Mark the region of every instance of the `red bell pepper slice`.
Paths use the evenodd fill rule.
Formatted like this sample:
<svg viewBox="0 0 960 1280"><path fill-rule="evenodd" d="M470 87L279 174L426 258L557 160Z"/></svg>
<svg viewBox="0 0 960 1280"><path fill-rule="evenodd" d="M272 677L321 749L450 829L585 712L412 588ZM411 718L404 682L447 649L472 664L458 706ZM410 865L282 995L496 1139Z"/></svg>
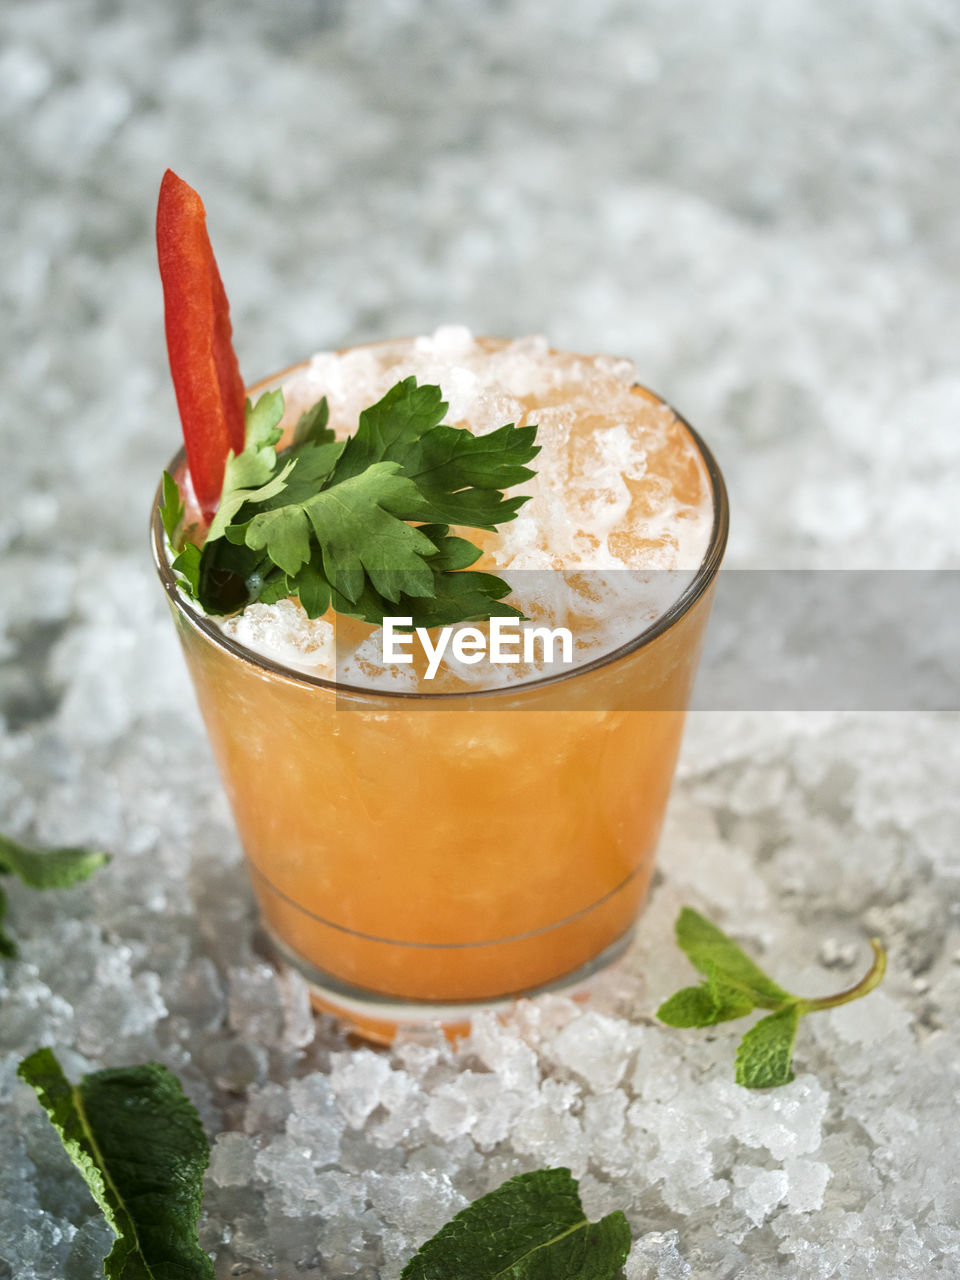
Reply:
<svg viewBox="0 0 960 1280"><path fill-rule="evenodd" d="M169 169L164 174L159 195L156 230L160 272L163 287L167 349L194 492L205 518L212 518L221 493L227 451L241 452L244 444L244 386L233 345L229 306L207 232L204 206L197 192Z"/></svg>

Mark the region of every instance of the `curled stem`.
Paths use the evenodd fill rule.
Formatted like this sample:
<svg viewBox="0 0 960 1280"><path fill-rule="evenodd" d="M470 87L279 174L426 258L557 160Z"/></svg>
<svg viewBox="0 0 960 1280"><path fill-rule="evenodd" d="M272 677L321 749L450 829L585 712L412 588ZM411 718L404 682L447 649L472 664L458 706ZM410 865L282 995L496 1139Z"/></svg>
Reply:
<svg viewBox="0 0 960 1280"><path fill-rule="evenodd" d="M873 953L873 962L870 969L861 980L851 987L835 995L801 1000L798 1003L802 1013L837 1007L867 995L879 985L883 978L887 967L887 952L878 938L871 938L870 943Z"/></svg>

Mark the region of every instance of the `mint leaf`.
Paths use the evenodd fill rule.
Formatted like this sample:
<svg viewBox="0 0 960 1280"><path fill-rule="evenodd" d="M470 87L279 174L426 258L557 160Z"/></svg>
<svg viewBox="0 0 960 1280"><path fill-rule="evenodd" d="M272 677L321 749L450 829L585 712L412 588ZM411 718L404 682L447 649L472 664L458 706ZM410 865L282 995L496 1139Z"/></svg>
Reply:
<svg viewBox="0 0 960 1280"><path fill-rule="evenodd" d="M753 996L755 1005L774 1007L793 997L773 981L721 930L692 908L683 907L674 926L678 944L698 970L709 978L712 972L730 986L736 987Z"/></svg>
<svg viewBox="0 0 960 1280"><path fill-rule="evenodd" d="M867 995L882 981L886 968L886 952L877 938L870 939L874 957L870 970L856 985L835 995L811 998L796 997L778 986L719 929L690 907L682 908L675 925L678 943L706 979L700 986L681 989L660 1005L656 1015L666 1024L678 1027L703 1027L744 1016L757 1008L774 1009L743 1036L736 1057L735 1079L746 1088L764 1088L784 1084L793 1079L792 1062L793 1046L800 1018L809 1013L835 1007Z"/></svg>
<svg viewBox="0 0 960 1280"><path fill-rule="evenodd" d="M98 868L111 859L107 853L82 847L61 847L43 850L27 847L0 833L0 874L16 875L27 886L36 889L64 888L86 879ZM6 896L0 888L0 957L13 958L19 953L16 944L3 928L7 904Z"/></svg>
<svg viewBox="0 0 960 1280"><path fill-rule="evenodd" d="M3 923L6 913L7 903L6 896L2 888L0 888L0 957L14 959L18 953L16 944L3 927Z"/></svg>
<svg viewBox="0 0 960 1280"><path fill-rule="evenodd" d="M715 968L710 968L705 986L712 1005L714 1023L738 1018L749 1014L756 1005L751 994L725 981Z"/></svg>
<svg viewBox="0 0 960 1280"><path fill-rule="evenodd" d="M779 1086L793 1081L792 1059L793 1047L801 1013L795 1002L762 1019L743 1036L736 1055L735 1076L737 1082L747 1088L762 1088Z"/></svg>
<svg viewBox="0 0 960 1280"><path fill-rule="evenodd" d="M402 1280L495 1280L498 1276L516 1280L612 1280L622 1268L631 1245L631 1233L625 1217L619 1210L592 1224L583 1213L577 1182L566 1168L541 1170L516 1176L462 1210L418 1251L402 1271Z"/></svg>
<svg viewBox="0 0 960 1280"><path fill-rule="evenodd" d="M86 879L97 869L111 859L108 853L82 847L60 847L43 850L30 848L20 844L7 836L0 834L0 873L14 874L27 886L36 889L64 888Z"/></svg>
<svg viewBox="0 0 960 1280"><path fill-rule="evenodd" d="M213 1264L197 1243L196 1224L200 1209L202 1176L210 1153L196 1110L183 1093L177 1077L157 1063L94 1072L83 1077L79 1085L71 1085L51 1049L39 1049L21 1063L17 1074L31 1086L117 1238L103 1265L107 1280L214 1280Z"/></svg>
<svg viewBox="0 0 960 1280"><path fill-rule="evenodd" d="M657 1017L666 1024L680 1028L701 1028L744 1016L752 1011L754 1006L751 1001L736 996L727 1003L719 1004L707 985L684 988L662 1003L657 1010Z"/></svg>
<svg viewBox="0 0 960 1280"><path fill-rule="evenodd" d="M718 975L715 966L707 964L708 978L701 986L685 988L677 992L658 1008L657 1017L665 1023L678 1027L703 1027L748 1015L755 1007L752 997L738 988L725 983Z"/></svg>
<svg viewBox="0 0 960 1280"><path fill-rule="evenodd" d="M656 1011L657 1018L668 1025L680 1028L701 1028L715 1024L715 1004L705 984L700 986L683 988L661 1004Z"/></svg>

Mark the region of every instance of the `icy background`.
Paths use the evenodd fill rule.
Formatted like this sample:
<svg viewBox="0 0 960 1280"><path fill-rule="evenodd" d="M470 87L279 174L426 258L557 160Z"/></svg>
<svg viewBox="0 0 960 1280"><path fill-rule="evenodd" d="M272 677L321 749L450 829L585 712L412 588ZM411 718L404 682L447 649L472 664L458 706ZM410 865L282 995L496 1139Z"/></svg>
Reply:
<svg viewBox="0 0 960 1280"><path fill-rule="evenodd" d="M730 565L957 568L960 381L956 366L960 244L960 11L952 0L690 0L310 3L7 0L0 13L0 114L4 160L0 249L4 464L0 472L0 696L3 713L0 828L39 841L100 843L118 855L88 886L55 895L12 890L11 919L24 951L0 985L0 1279L89 1280L108 1235L28 1091L13 1082L19 1056L53 1042L71 1072L155 1057L179 1072L215 1140L202 1234L222 1277L394 1276L410 1250L467 1200L524 1168L569 1163L593 1215L623 1206L637 1237L629 1280L955 1277L960 1271L956 1128L960 1083L960 753L955 716L703 715L691 722L665 836L660 879L624 972L585 1010L555 999L520 1007L505 1027L482 1020L456 1055L437 1043L402 1043L390 1055L354 1047L309 1014L302 986L261 961L241 859L146 552L149 497L178 433L165 362L151 226L159 176L168 163L202 190L234 314L241 365L251 381L322 346L428 330L447 320L499 335L542 330L559 346L624 353L709 436L729 479L734 515ZM659 999L690 976L668 935L680 903L693 903L735 931L785 984L813 994L845 986L868 962L864 936L878 931L891 947L891 976L867 1002L808 1020L800 1033L794 1084L754 1095L731 1083L737 1027L682 1034L650 1020Z"/></svg>

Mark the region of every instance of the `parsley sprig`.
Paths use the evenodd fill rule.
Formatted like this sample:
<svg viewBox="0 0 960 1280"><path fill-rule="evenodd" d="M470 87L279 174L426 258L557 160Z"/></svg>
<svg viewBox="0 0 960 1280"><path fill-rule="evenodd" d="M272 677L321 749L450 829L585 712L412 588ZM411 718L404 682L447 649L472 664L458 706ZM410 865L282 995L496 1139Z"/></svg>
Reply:
<svg viewBox="0 0 960 1280"><path fill-rule="evenodd" d="M247 403L245 450L228 458L219 506L201 548L183 527L184 505L175 481L165 472L160 515L176 556L172 566L183 588L210 614L230 614L257 600L266 603L297 596L310 618L322 616L329 609L378 625L385 616L411 616L413 626L433 627L495 616L520 616L519 610L504 602L510 585L494 575L468 570L482 553L471 541L450 534L450 525L489 530L515 518L526 496L506 497L503 491L535 474L525 465L537 455L536 427L508 424L483 437L442 423L448 407L439 388L407 377L360 415L356 433L340 442L328 425L328 407L325 398L299 419L291 446L278 454L284 398L278 389Z"/></svg>
<svg viewBox="0 0 960 1280"><path fill-rule="evenodd" d="M657 1015L663 1022L676 1027L704 1027L745 1016L757 1009L772 1010L744 1034L738 1049L735 1068L736 1082L751 1089L783 1085L793 1079L792 1060L794 1042L800 1019L811 1012L833 1008L865 996L879 985L886 970L886 953L878 939L870 939L874 958L869 972L853 987L831 996L804 999L789 993L767 976L725 933L690 907L683 907L674 926L678 944L705 979L699 986L683 988L658 1007Z"/></svg>

